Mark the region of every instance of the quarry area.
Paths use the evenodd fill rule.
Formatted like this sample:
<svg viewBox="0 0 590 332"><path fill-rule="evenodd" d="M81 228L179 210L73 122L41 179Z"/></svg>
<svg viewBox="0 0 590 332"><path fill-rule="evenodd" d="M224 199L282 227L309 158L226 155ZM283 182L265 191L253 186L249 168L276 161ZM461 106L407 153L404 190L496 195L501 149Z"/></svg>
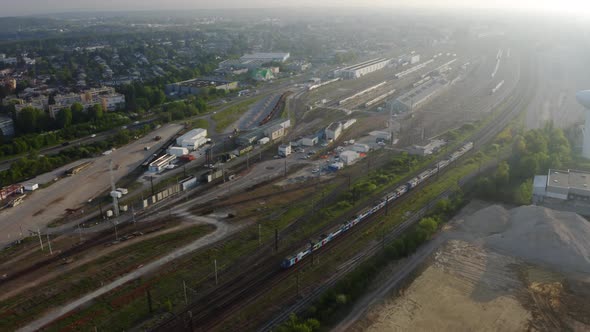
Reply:
<svg viewBox="0 0 590 332"><path fill-rule="evenodd" d="M415 280L406 280L406 286L388 294L379 294L384 298L366 311L363 318L357 321L350 330L355 331L589 331L590 329L590 259L590 225L587 220L573 213L556 211L536 206L524 206L510 209L495 204L479 209L485 202L471 202L450 224L447 230L440 235L446 240L423 264L414 274Z"/></svg>

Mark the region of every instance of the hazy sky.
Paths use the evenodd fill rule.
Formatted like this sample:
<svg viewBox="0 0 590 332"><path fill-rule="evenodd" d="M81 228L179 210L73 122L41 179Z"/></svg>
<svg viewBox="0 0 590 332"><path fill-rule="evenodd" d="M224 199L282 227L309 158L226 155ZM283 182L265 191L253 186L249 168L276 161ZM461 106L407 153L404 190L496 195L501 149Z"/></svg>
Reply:
<svg viewBox="0 0 590 332"><path fill-rule="evenodd" d="M450 8L454 7L477 8L502 8L533 11L555 12L590 16L590 0L405 0L401 1L397 0L213 0L86 0L0 0L0 16L79 11L90 11L97 10L106 11L129 10L167 10L213 8L242 8L294 6L301 7L308 7L320 5L324 7L342 6L382 7L443 7Z"/></svg>

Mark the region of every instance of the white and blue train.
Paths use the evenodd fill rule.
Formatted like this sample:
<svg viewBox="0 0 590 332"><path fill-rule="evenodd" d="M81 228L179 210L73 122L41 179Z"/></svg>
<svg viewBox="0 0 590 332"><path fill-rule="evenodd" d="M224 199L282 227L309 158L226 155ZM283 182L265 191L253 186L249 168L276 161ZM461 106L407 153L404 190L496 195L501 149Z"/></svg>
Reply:
<svg viewBox="0 0 590 332"><path fill-rule="evenodd" d="M473 148L473 142L468 142L452 153L448 158L437 163L436 166L423 172L384 196L376 202L374 206L366 209L349 221L343 224L327 235L322 235L320 240L307 247L296 254L286 258L281 263L281 268L286 269L292 267L314 251L318 250L337 237L368 218L370 216L394 201L437 173L442 169L446 167L458 159Z"/></svg>

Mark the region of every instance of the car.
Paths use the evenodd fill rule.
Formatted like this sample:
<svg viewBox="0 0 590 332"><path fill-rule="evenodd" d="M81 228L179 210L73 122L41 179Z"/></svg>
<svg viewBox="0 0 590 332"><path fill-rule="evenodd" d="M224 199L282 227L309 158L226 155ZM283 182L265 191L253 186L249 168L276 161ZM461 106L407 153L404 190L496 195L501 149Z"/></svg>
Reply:
<svg viewBox="0 0 590 332"><path fill-rule="evenodd" d="M96 134L93 134L89 137L94 138L96 137Z"/></svg>
<svg viewBox="0 0 590 332"><path fill-rule="evenodd" d="M313 173L317 173L321 170L318 168L314 168L314 170L313 168L311 172Z"/></svg>

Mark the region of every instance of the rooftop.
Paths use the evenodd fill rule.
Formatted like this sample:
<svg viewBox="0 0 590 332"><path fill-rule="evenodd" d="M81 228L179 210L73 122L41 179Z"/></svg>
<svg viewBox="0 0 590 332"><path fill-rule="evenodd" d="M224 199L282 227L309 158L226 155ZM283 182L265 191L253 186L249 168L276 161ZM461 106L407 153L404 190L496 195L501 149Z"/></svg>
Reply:
<svg viewBox="0 0 590 332"><path fill-rule="evenodd" d="M565 188L571 188L585 190L590 190L590 173L585 172L581 171L569 170L564 171L560 170L553 170L549 169L547 185L549 186Z"/></svg>

